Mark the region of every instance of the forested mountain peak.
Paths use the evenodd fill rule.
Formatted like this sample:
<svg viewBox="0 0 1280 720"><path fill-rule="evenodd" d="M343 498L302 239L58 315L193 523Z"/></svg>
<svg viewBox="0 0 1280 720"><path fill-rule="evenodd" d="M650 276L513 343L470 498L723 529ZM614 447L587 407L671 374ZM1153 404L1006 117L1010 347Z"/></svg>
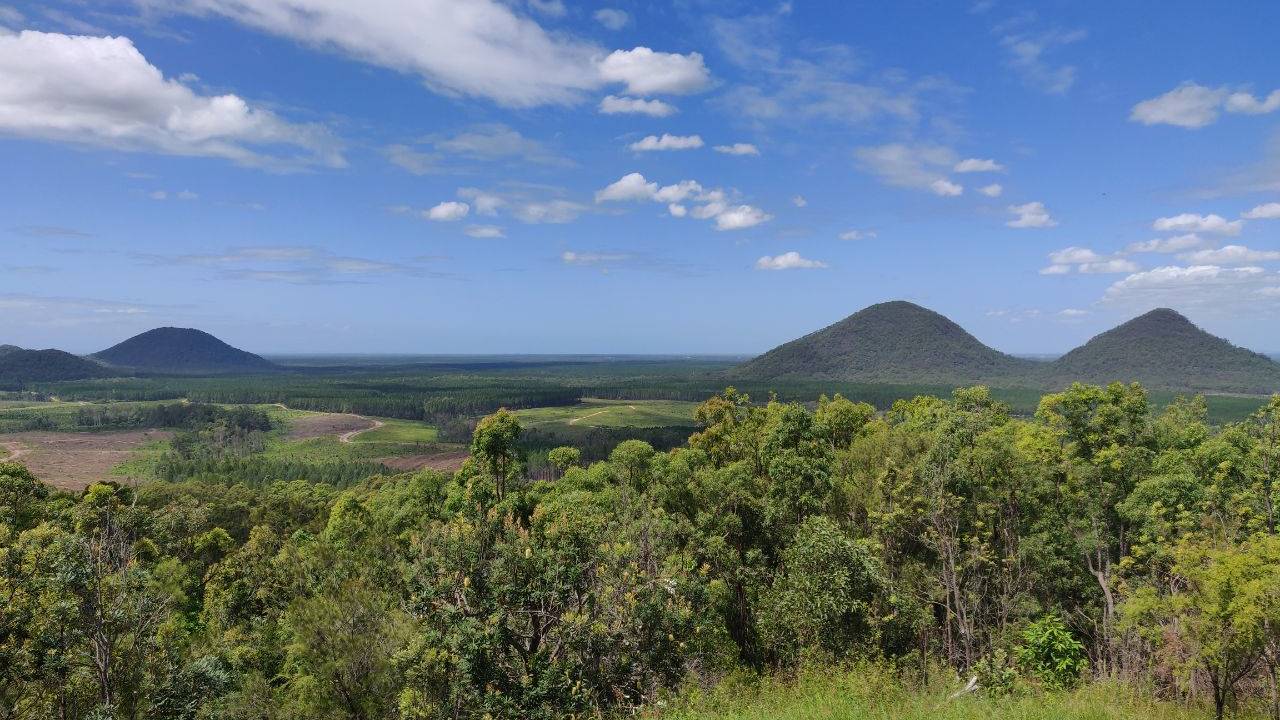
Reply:
<svg viewBox="0 0 1280 720"><path fill-rule="evenodd" d="M1004 354L985 345L947 317L911 302L896 300L869 306L825 328L782 345L736 368L732 374L750 379L775 379L789 377L808 377L858 382L884 382L962 384L1015 376L1031 368L1034 363Z"/></svg>
<svg viewBox="0 0 1280 720"><path fill-rule="evenodd" d="M56 349L30 350L11 345L0 346L0 389L18 387L26 383L71 380L108 376L113 374L109 369L91 360Z"/></svg>
<svg viewBox="0 0 1280 720"><path fill-rule="evenodd" d="M1086 382L1139 381L1148 386L1184 390L1270 393L1280 390L1280 365L1264 355L1235 345L1200 328L1179 312L1159 307L1098 335L1047 366L1047 374L1053 383Z"/></svg>
<svg viewBox="0 0 1280 720"><path fill-rule="evenodd" d="M277 366L257 355L233 347L207 332L191 328L161 327L144 332L105 350L95 353L94 357L116 366L171 373L248 372L274 370Z"/></svg>

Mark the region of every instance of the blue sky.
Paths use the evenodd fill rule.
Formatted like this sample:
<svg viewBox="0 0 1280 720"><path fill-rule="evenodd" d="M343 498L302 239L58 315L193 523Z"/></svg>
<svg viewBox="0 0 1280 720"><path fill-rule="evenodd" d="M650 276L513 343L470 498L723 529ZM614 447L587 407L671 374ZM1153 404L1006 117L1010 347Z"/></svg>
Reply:
<svg viewBox="0 0 1280 720"><path fill-rule="evenodd" d="M15 3L0 4L0 342L88 352L157 325L197 326L258 352L578 353L752 353L813 330L875 302L903 297L937 309L997 348L1013 352L1061 352L1141 311L1171 305L1214 333L1259 350L1280 351L1280 170L1280 5L1265 3L1081 3L643 2L575 3L568 0L160 0Z"/></svg>

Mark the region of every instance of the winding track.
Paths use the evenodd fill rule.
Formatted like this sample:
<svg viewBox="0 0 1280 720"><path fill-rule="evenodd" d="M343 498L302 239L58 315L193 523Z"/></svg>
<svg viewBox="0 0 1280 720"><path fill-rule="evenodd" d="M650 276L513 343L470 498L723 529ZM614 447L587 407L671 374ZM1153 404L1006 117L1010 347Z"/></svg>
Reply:
<svg viewBox="0 0 1280 720"><path fill-rule="evenodd" d="M362 419L371 421L373 424L366 428L349 431L340 435L338 439L342 443L351 443L353 438L363 433L383 427L386 424L383 421L353 414L354 417L358 417Z"/></svg>

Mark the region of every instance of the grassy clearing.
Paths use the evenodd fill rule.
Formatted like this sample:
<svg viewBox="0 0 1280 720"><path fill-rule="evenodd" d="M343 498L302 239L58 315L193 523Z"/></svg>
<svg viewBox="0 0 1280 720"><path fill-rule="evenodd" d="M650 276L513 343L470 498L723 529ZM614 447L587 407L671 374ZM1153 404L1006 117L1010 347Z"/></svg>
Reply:
<svg viewBox="0 0 1280 720"><path fill-rule="evenodd" d="M920 690L906 688L881 667L858 667L847 669L830 668L807 671L794 681L730 679L711 692L692 692L673 702L644 714L652 720L1081 720L1204 720L1213 716L1210 708L1189 707L1151 698L1128 686L1108 683L1090 685L1074 691L1056 693L1033 690L1002 697L990 697L977 692L953 699L949 697L961 684ZM1246 712L1238 717L1255 717Z"/></svg>
<svg viewBox="0 0 1280 720"><path fill-rule="evenodd" d="M438 433L436 428L424 423L406 420L382 419L384 426L362 432L351 438L353 444L377 443L384 444L404 444L435 443L438 439Z"/></svg>
<svg viewBox="0 0 1280 720"><path fill-rule="evenodd" d="M613 428L636 427L694 427L693 414L699 403L693 402L657 400L606 400L589 398L576 405L525 409L516 412L524 426L531 428L550 428L563 426Z"/></svg>

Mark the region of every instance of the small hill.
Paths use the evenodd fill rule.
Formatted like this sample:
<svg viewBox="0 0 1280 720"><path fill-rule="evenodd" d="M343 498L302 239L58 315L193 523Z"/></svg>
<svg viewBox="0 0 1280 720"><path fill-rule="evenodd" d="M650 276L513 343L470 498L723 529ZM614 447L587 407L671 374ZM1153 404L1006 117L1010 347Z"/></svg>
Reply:
<svg viewBox="0 0 1280 720"><path fill-rule="evenodd" d="M110 365L159 373L184 374L219 374L268 372L278 369L276 365L259 356L233 347L205 332L196 329L165 327L146 331L92 356Z"/></svg>
<svg viewBox="0 0 1280 720"><path fill-rule="evenodd" d="M1034 371L1038 363L1004 354L985 345L948 318L926 308L904 301L893 301L870 306L832 325L782 345L730 371L732 377L752 380L819 379L852 382L957 385L979 382L1014 384Z"/></svg>
<svg viewBox="0 0 1280 720"><path fill-rule="evenodd" d="M1261 354L1234 345L1201 329L1175 310L1160 308L1142 315L1097 336L1043 368L1044 377L1050 385L1062 386L1074 381L1097 383L1138 381L1148 387L1185 391L1203 391L1257 393L1280 392L1280 364Z"/></svg>
<svg viewBox="0 0 1280 720"><path fill-rule="evenodd" d="M11 388L34 382L48 382L112 376L114 372L98 363L57 349L29 350L10 345L0 346L0 387Z"/></svg>

